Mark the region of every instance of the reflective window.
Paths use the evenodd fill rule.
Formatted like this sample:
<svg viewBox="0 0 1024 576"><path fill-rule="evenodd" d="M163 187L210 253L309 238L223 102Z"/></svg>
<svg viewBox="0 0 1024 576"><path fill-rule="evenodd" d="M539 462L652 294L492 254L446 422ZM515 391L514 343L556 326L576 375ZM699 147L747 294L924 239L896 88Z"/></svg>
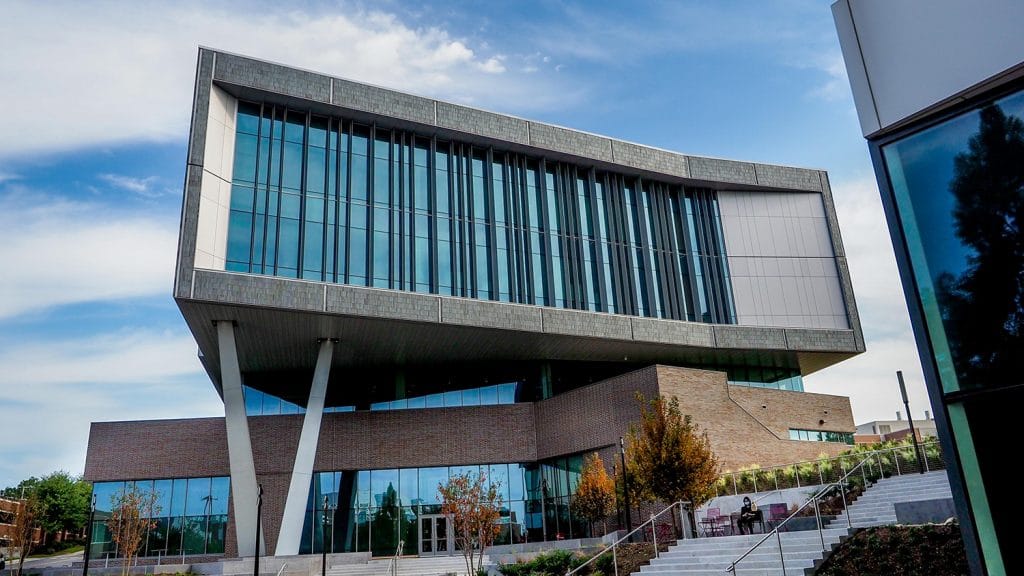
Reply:
<svg viewBox="0 0 1024 576"><path fill-rule="evenodd" d="M337 117L326 117L280 107L241 102L238 111L232 192L225 269L232 271L603 312L719 323L735 323L735 317L715 192L586 168L563 162L447 141L412 132L382 130Z"/></svg>
<svg viewBox="0 0 1024 576"><path fill-rule="evenodd" d="M197 478L162 479L131 482L98 482L93 484L93 493L96 499L97 508L92 528L91 554L98 558L108 554L116 556L118 552L106 523L126 487L134 484L140 491L154 495L154 504L151 510L153 525L143 537L138 556L149 556L223 554L225 545L230 482L230 477L201 477Z"/></svg>
<svg viewBox="0 0 1024 576"><path fill-rule="evenodd" d="M789 429L789 436L791 440L826 442L836 442L854 445L854 434L845 432L806 430L802 429Z"/></svg>

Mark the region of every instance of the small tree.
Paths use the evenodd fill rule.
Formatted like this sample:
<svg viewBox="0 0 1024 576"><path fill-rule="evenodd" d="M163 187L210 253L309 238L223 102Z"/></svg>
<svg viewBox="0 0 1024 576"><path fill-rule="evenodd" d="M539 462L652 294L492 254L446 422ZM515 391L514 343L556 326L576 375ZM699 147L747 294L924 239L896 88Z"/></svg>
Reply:
<svg viewBox="0 0 1024 576"><path fill-rule="evenodd" d="M11 545L19 554L18 576L21 576L24 561L31 552L38 529L38 520L40 508L38 499L34 492L28 494L27 498L20 501L20 505L18 509L11 538Z"/></svg>
<svg viewBox="0 0 1024 576"><path fill-rule="evenodd" d="M576 492L571 502L571 506L574 513L588 520L593 534L593 524L598 520L604 521L604 531L607 532L607 517L614 510L615 500L615 487L611 478L606 471L604 464L598 453L595 452L586 457Z"/></svg>
<svg viewBox="0 0 1024 576"><path fill-rule="evenodd" d="M706 433L701 433L697 425L692 423L689 416L683 417L676 398L657 397L648 402L638 394L638 399L641 403L641 418L639 428L631 426L627 448L627 468L630 478L631 495L635 493L642 501L651 502L659 500L664 502L689 501L695 509L709 499L720 473L718 460L711 449Z"/></svg>
<svg viewBox="0 0 1024 576"><path fill-rule="evenodd" d="M489 483L485 473L467 472L450 477L446 483L440 483L438 488L442 499L442 511L452 522L451 532L465 559L468 575L472 576L476 570L481 570L484 552L500 531L499 519L502 499L499 493L500 482Z"/></svg>
<svg viewBox="0 0 1024 576"><path fill-rule="evenodd" d="M159 515L160 509L156 504L157 494L153 492L144 492L135 485L130 486L112 497L112 511L107 523L113 541L124 558L122 575L127 576L132 562L147 532L155 527L154 516Z"/></svg>

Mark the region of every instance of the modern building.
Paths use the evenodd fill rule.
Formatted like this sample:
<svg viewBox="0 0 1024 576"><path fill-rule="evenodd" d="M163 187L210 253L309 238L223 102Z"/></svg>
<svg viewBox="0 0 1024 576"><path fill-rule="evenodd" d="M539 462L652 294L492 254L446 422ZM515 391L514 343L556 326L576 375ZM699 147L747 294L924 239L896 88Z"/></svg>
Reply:
<svg viewBox="0 0 1024 576"><path fill-rule="evenodd" d="M910 421L903 418L902 413L897 411L895 420L878 420L856 425L855 433L855 443L872 443L889 440L900 440L910 435ZM931 415L930 411L925 410L922 418L914 418L913 423L915 435L919 441L929 437L936 438L938 434L934 418Z"/></svg>
<svg viewBox="0 0 1024 576"><path fill-rule="evenodd" d="M1018 513L1006 503L1016 500L1020 491L1008 469L1006 423L1017 421L1016 409L1024 403L1021 375L1024 370L1024 233L1021 229L1024 206L1024 53L1024 3L1013 0L879 2L840 0L832 6L863 134L867 138L893 242L953 492L974 574L1024 574L1024 560L1012 551L1016 543Z"/></svg>
<svg viewBox="0 0 1024 576"><path fill-rule="evenodd" d="M639 417L638 395L670 394L705 432L726 467L788 463L847 449L854 429L848 398L803 392L802 377L865 350L827 176L823 171L690 156L344 80L203 48L199 53L174 296L198 344L200 357L225 405L225 418L92 424L85 477L94 483L101 509L129 480L159 494L159 519L146 544L146 554L237 556L362 551L391 556L401 540L406 554L450 553L436 487L453 473L480 469L501 482L504 528L498 542L582 537L588 529L568 508L584 455L597 450L609 467L617 460L619 439ZM98 520L94 553L111 550ZM262 492L261 538L256 538L259 487Z"/></svg>

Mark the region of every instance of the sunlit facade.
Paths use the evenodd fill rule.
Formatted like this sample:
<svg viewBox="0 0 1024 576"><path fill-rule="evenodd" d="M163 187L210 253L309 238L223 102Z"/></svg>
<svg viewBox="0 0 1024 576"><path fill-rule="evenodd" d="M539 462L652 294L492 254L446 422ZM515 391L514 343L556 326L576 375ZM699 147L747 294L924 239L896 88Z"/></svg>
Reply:
<svg viewBox="0 0 1024 576"><path fill-rule="evenodd" d="M864 345L827 177L823 171L689 156L321 75L231 54L200 49L174 294L212 383L225 402L225 418L93 424L85 476L98 483L173 478L230 477L230 499L224 557L315 553L393 555L400 540L406 554L450 554L454 549L439 504L438 485L465 471L484 473L501 488L500 545L593 536L570 506L585 455L596 451L611 469L619 441L641 414L637 396L673 395L708 435L726 466L782 464L842 451L854 426L848 398L803 392L803 376L862 352ZM174 550L216 556L220 540L210 536Z"/></svg>

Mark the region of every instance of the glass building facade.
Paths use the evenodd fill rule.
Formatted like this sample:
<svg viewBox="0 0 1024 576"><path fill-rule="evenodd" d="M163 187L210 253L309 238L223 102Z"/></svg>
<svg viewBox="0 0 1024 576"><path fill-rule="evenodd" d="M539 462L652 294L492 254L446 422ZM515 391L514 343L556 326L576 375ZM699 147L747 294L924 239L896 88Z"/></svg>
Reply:
<svg viewBox="0 0 1024 576"><path fill-rule="evenodd" d="M568 501L578 485L583 463L581 454L537 463L325 472L314 473L299 553L321 553L326 540L329 552L370 552L376 556L392 556L401 540L404 554L420 554L420 519L441 514L441 500L438 489L452 474L481 473L497 485L501 500L499 522L501 530L494 544L509 544L547 540L589 537L587 521L572 514ZM329 509L326 525L324 510L325 498Z"/></svg>
<svg viewBox="0 0 1024 576"><path fill-rule="evenodd" d="M96 510L91 530L90 555L93 559L118 556L118 551L108 526L108 521L122 494L134 485L143 495L155 494L155 504L153 508L153 527L144 536L138 552L139 556L219 555L224 553L230 488L230 477L202 477L93 483Z"/></svg>
<svg viewBox="0 0 1024 576"><path fill-rule="evenodd" d="M648 317L718 323L736 323L716 194L712 190L691 188L508 151L350 121L272 105L242 102L238 106L226 270L399 290Z"/></svg>
<svg viewBox="0 0 1024 576"><path fill-rule="evenodd" d="M945 410L966 485L967 496L985 563L992 572L1019 573L1022 564L1012 551L1017 519L1012 507L997 505L1018 493L1006 468L1005 425L1018 419L1017 408L1024 404L1024 250L1024 93L1018 84L1016 91L976 101L935 119L872 143L879 174L884 174L883 196L895 214L894 236L901 238L909 276L903 279L911 298L922 355L934 363L925 367L933 384L930 388L937 414Z"/></svg>

